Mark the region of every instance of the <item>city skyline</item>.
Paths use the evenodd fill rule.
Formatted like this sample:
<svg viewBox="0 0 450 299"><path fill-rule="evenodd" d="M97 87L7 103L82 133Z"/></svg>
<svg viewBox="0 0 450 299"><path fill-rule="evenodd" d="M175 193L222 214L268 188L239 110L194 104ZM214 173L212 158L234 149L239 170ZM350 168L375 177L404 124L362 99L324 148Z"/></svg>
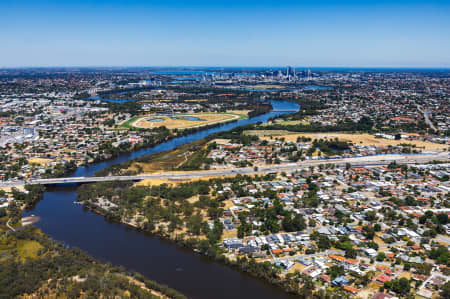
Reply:
<svg viewBox="0 0 450 299"><path fill-rule="evenodd" d="M2 45L0 49L0 67L82 66L162 66L166 67L183 66L269 66L273 67L291 65L298 67L425 68L450 68L450 39L447 34L450 27L450 4L446 1L380 1L367 1L362 4L355 1L323 1L319 4L306 2L294 3L290 1L218 1L211 3L204 1L192 1L187 4L180 1L66 1L62 4L52 1L3 1L0 5L0 25L4 29L0 34Z"/></svg>

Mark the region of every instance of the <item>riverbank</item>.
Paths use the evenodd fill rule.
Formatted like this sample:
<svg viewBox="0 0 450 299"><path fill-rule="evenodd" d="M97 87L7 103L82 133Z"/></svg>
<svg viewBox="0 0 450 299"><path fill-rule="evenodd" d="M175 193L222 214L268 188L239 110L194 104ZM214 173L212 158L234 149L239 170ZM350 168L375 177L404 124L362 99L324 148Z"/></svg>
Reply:
<svg viewBox="0 0 450 299"><path fill-rule="evenodd" d="M276 287L288 294L302 295L307 291L299 287L299 283L305 278L301 276L292 276L284 275L281 268L267 260L256 261L252 256L231 254L222 246L224 226L219 219L221 207L225 205L218 198L213 186L231 184L252 179L265 181L273 179L273 174L264 176L217 179L187 183L171 187L166 185L154 186L138 186L132 182L110 183L100 183L84 185L78 189L79 200L88 210L104 217L107 221L124 224L137 230L170 242L183 249L187 248L194 253L200 254L212 261L259 279Z"/></svg>
<svg viewBox="0 0 450 299"><path fill-rule="evenodd" d="M44 190L37 185L27 192L28 199L24 198L20 201L16 201L12 207L8 208L6 216L0 217L0 263L1 267L0 276L6 275L9 280L0 280L0 297L11 298L15 297L28 298L60 296L62 294L77 298L83 294L98 297L122 296L136 298L161 298L186 299L184 295L168 287L144 278L141 274L101 263L79 249L71 249L66 245L53 240L33 225L40 221L41 217L33 215L17 218L27 209L32 209L43 198ZM106 283L98 286L97 281L107 279ZM13 218L15 226L10 225Z"/></svg>
<svg viewBox="0 0 450 299"><path fill-rule="evenodd" d="M101 158L97 157L93 160L94 164L98 164L106 162L111 162L122 156L127 155L133 156L133 152L134 153L141 151L145 151L163 144L176 139L185 137L196 133L200 133L203 131L208 132L206 131L224 126L231 125L234 123L241 121L248 121L252 118L256 118L261 115L259 111L255 110L248 113L255 112L251 117L245 117L241 115L237 115L233 119L229 119L225 121L221 121L212 123L206 125L198 126L191 127L180 130L168 130L169 134L164 139L159 142L148 142L135 144L131 149L123 149L117 148L117 150L107 158ZM72 169L70 171L56 177L62 177L70 175L74 176L76 173L76 171ZM96 175L100 175L106 173L103 171L96 174ZM147 130L142 128L135 128L141 130ZM85 167L88 165L83 165L80 167ZM127 174L135 174L131 172ZM203 135L208 136L208 133ZM157 149L156 152L160 152ZM189 143L187 142L182 144Z"/></svg>
<svg viewBox="0 0 450 299"><path fill-rule="evenodd" d="M62 295L72 298L79 298L83 295L99 298L103 297L161 298L186 299L184 295L174 290L150 280L146 279L140 274L106 264L102 264L79 249L69 249L51 239L39 230L31 225L19 231L11 231L0 239L0 256L1 266L0 275L9 279L0 279L0 297L5 298L43 298L58 297ZM1 224L0 231L4 232Z"/></svg>
<svg viewBox="0 0 450 299"><path fill-rule="evenodd" d="M223 265L241 273L247 274L255 278L270 284L285 292L287 296L293 295L300 295L306 290L299 288L298 282L295 282L284 276L280 276L281 272L268 262L257 262L254 258L249 259L245 256L241 258L231 259L226 256L214 246L207 246L206 236L201 236L197 238L185 238L185 233L176 232L170 233L159 230L148 230L135 221L114 218L109 216L108 212L97 206L82 204L86 209L98 215L102 216L108 221L122 224L143 233L168 241L172 243L181 249L188 249L197 254L204 256L213 262Z"/></svg>
<svg viewBox="0 0 450 299"><path fill-rule="evenodd" d="M41 221L35 224L51 237L68 245L79 247L100 260L123 266L141 273L150 279L175 287L191 298L209 299L213 296L217 298L247 298L251 297L266 298L290 298L287 294L278 288L240 273L210 259L167 241L163 238L145 234L113 222L106 221L94 213L87 212L83 206L74 204L77 199L76 188L72 185L57 187L51 187L44 195L44 199L30 210L24 212L24 216L34 214L41 217ZM295 103L279 101L271 101L277 112L271 112L251 118L217 126L213 128L201 130L175 138L154 147L141 149L127 154L121 155L109 161L93 164L78 168L72 176L90 176L106 167L144 156L170 150L187 143L202 139L216 132L227 131L236 127L259 122L264 122L273 117L284 114L283 110L299 109ZM224 281L226 281L228 288L223 289Z"/></svg>

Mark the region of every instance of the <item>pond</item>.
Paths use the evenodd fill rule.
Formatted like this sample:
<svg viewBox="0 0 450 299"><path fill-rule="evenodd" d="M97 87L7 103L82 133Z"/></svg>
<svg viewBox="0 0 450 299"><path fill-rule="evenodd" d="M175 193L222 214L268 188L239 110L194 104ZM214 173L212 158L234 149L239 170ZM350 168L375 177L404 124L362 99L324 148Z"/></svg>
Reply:
<svg viewBox="0 0 450 299"><path fill-rule="evenodd" d="M203 121L203 120L197 117L184 115L179 115L181 116L172 116L170 117L175 120L179 120L196 121Z"/></svg>
<svg viewBox="0 0 450 299"><path fill-rule="evenodd" d="M166 120L162 118L154 118L150 117L145 119L150 122L161 122Z"/></svg>

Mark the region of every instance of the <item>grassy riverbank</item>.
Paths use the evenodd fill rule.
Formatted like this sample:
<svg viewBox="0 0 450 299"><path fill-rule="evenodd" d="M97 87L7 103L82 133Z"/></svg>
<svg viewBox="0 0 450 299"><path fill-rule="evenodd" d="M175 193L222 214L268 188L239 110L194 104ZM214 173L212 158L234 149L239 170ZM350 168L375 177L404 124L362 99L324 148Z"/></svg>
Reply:
<svg viewBox="0 0 450 299"><path fill-rule="evenodd" d="M320 291L316 293L318 297L312 296L313 285L310 278L298 273L287 275L283 274L281 268L267 260L261 261L245 255L231 257L221 245L224 235L224 226L220 220L224 212L227 200L224 195L215 191L223 184L236 184L256 180L273 180L273 174L259 177L236 176L231 178L213 179L206 181L197 181L172 185L165 184L148 186L142 185L137 185L132 182L105 182L82 185L78 190L78 199L87 209L104 216L107 220L126 224L145 232L175 242L178 246L187 248L206 256L213 260L280 287L287 292L311 298L319 298L327 293ZM338 290L334 290L336 296L347 297Z"/></svg>
<svg viewBox="0 0 450 299"><path fill-rule="evenodd" d="M167 298L184 299L184 295L168 287L146 279L140 273L133 273L123 268L101 263L79 249L68 249L61 244L53 240L37 228L31 225L32 221L37 221L39 217L28 217L21 219L21 213L24 207L35 204L42 198L43 189L38 188L32 190L22 199L24 193L15 192L15 197L19 198L6 209L1 208L0 219L0 298Z"/></svg>

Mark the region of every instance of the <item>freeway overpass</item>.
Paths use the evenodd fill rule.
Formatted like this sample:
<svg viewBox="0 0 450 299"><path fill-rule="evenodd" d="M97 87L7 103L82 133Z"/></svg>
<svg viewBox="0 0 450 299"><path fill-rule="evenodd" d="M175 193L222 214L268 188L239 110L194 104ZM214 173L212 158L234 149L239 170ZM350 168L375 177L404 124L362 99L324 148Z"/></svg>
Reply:
<svg viewBox="0 0 450 299"><path fill-rule="evenodd" d="M339 166L343 166L349 163L353 166L374 166L387 165L394 161L400 164L405 164L410 165L429 162L434 160L449 161L449 153L445 152L440 153L409 155L383 155L336 159L314 160L307 160L296 163L291 163L276 165L272 165L269 167L261 167L256 170L250 167L244 168L233 168L219 169L204 171L178 172L167 172L128 176L114 176L92 177L71 177L63 178L41 179L26 181L12 181L0 182L0 187L9 187L18 186L26 184L39 184L48 185L73 183L77 184L82 183L102 182L111 181L138 181L146 179L164 179L175 180L192 179L211 176L227 176L240 174L245 175L260 173L290 172L307 168L311 166L317 166L321 164L333 164Z"/></svg>

